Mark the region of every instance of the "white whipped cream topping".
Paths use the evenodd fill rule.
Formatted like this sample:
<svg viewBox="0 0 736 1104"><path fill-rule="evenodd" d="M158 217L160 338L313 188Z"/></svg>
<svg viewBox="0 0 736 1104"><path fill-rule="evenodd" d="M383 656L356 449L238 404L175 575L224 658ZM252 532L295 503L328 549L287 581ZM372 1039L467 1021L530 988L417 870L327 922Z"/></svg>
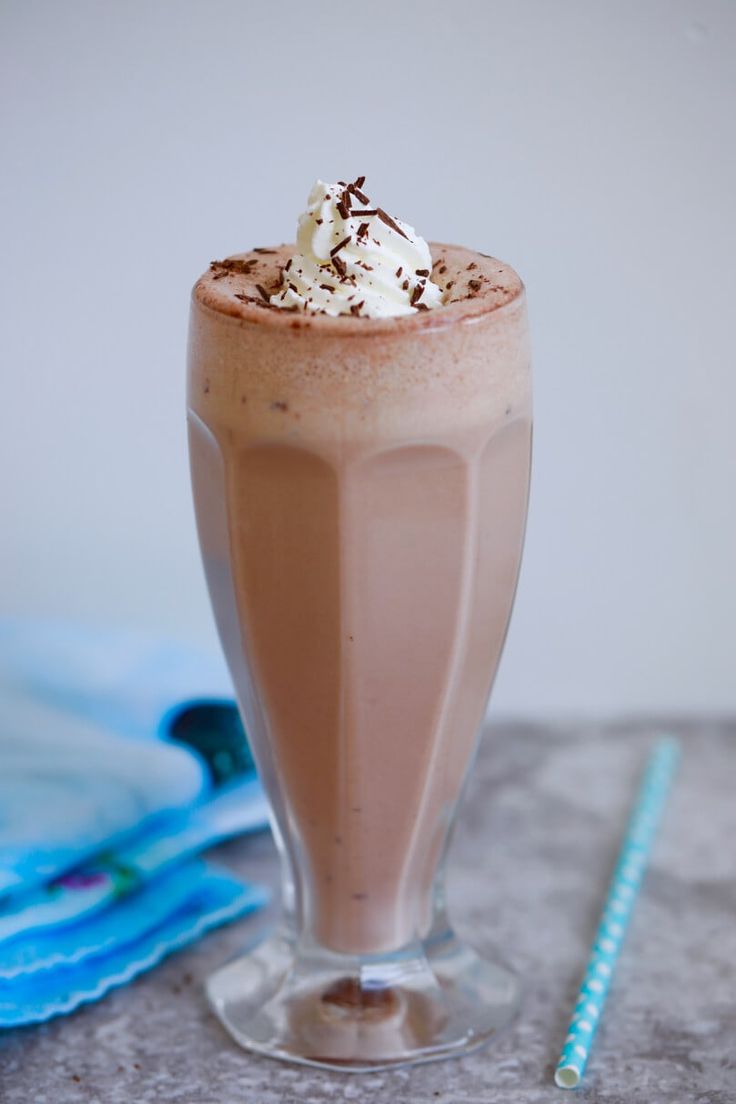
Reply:
<svg viewBox="0 0 736 1104"><path fill-rule="evenodd" d="M442 291L431 280L432 259L426 242L409 225L389 216L366 197L361 188L363 182L360 177L354 184L327 184L318 180L310 192L307 209L299 218L297 240L298 251L286 265L281 289L270 297L271 304L281 308L297 307L334 316L350 313L365 317L382 318L413 314L422 308L431 309L441 305Z"/></svg>

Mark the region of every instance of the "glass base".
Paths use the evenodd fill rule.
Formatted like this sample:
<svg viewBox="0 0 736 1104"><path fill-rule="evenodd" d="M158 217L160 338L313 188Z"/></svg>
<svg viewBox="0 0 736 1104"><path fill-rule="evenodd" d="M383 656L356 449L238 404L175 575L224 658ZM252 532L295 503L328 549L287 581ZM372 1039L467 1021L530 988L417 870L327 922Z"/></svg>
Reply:
<svg viewBox="0 0 736 1104"><path fill-rule="evenodd" d="M226 965L208 980L207 991L212 1008L235 1041L248 1050L283 1060L348 1072L365 1072L463 1055L490 1040L516 1016L521 992L516 976L507 968L484 959L447 930L422 944L416 944L390 956L371 957L337 954L318 947L296 949L288 935L276 933L247 954Z"/></svg>

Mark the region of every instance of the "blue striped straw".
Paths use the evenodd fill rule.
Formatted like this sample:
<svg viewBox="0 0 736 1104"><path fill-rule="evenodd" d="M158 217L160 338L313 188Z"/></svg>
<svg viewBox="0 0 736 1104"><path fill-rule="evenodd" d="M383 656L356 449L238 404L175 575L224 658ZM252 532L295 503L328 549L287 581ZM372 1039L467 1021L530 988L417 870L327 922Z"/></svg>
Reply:
<svg viewBox="0 0 736 1104"><path fill-rule="evenodd" d="M665 801L679 757L679 744L675 739L667 737L659 740L650 754L618 857L584 977L554 1078L558 1088L571 1089L580 1085L607 995L614 969L641 883Z"/></svg>

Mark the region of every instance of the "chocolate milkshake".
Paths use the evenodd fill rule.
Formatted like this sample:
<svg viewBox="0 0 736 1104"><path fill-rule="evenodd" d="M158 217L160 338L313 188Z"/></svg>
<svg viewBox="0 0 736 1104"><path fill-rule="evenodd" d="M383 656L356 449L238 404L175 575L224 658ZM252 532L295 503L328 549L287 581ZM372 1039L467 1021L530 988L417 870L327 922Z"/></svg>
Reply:
<svg viewBox="0 0 736 1104"><path fill-rule="evenodd" d="M426 245L413 229L371 204L360 181L314 187L295 245L261 248L214 263L193 289L188 394L192 473L200 543L216 620L294 886L294 921L297 941L350 961L389 959L423 943L433 926L433 885L495 674L513 601L525 523L531 436L529 355L523 285L508 264L458 246ZM292 1043L292 1055L310 1061L302 1043ZM339 978L322 996L345 990Z"/></svg>

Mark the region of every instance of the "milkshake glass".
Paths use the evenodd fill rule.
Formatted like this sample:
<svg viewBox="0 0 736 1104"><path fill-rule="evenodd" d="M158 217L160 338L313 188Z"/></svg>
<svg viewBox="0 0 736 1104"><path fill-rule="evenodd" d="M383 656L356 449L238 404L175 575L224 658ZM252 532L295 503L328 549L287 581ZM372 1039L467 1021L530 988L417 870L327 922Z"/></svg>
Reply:
<svg viewBox="0 0 736 1104"><path fill-rule="evenodd" d="M432 276L444 293L443 306L397 318L331 317L270 308L265 302L295 247L253 251L214 265L194 288L190 321L188 398L191 468L200 544L215 617L260 775L271 804L273 829L283 864L284 918L279 932L209 980L210 1001L227 1028L244 1047L288 1060L358 1071L461 1054L492 1036L516 1011L519 990L514 976L456 939L444 908L443 863L460 795L468 775L508 623L516 585L526 516L531 436L531 391L525 298L521 282L509 265L460 247L434 245Z"/></svg>

